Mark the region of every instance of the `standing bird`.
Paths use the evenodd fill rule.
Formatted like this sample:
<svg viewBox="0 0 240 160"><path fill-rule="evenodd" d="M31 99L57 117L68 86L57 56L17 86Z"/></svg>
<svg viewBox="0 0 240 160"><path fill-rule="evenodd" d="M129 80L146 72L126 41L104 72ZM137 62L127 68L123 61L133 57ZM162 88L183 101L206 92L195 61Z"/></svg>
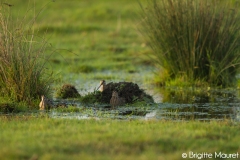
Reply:
<svg viewBox="0 0 240 160"><path fill-rule="evenodd" d="M110 100L110 104L112 108L115 108L116 106L120 106L125 104L125 99L118 96L118 92L114 91L112 92L112 96Z"/></svg>
<svg viewBox="0 0 240 160"><path fill-rule="evenodd" d="M99 88L99 91L103 92L103 89L104 91L107 87L106 82L105 80L101 80L100 82L100 86L96 89L98 90Z"/></svg>
<svg viewBox="0 0 240 160"><path fill-rule="evenodd" d="M49 110L52 105L53 105L52 102L43 95L41 97L41 101L39 105L40 109L41 110L45 110L45 109Z"/></svg>

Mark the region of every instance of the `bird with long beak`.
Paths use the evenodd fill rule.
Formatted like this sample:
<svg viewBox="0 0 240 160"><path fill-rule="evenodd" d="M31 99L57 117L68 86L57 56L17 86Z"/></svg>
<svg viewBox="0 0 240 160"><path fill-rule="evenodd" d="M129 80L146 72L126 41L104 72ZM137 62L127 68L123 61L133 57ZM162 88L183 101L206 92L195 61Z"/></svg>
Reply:
<svg viewBox="0 0 240 160"><path fill-rule="evenodd" d="M106 82L105 80L101 80L100 83L99 87L96 89L99 90L101 92L103 92L103 89L104 91L107 87Z"/></svg>
<svg viewBox="0 0 240 160"><path fill-rule="evenodd" d="M42 110L46 110L44 109L49 110L50 108L50 106L51 108L53 104L52 103L52 102L43 95L41 97L41 101L39 105L41 111Z"/></svg>

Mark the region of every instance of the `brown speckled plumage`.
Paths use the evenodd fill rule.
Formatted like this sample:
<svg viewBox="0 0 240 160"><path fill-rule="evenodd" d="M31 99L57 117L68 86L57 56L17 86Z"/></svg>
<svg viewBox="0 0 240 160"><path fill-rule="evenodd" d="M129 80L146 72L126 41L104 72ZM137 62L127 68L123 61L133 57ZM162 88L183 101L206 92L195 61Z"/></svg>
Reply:
<svg viewBox="0 0 240 160"><path fill-rule="evenodd" d="M125 99L118 96L118 92L114 91L112 93L112 98L111 96L110 103L111 107L116 108L114 107L120 106L125 104Z"/></svg>

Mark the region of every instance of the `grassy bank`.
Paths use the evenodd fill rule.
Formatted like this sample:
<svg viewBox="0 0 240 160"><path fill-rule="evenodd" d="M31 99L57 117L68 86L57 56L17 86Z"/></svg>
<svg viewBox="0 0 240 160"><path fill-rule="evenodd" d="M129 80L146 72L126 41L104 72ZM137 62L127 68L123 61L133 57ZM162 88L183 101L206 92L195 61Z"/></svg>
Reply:
<svg viewBox="0 0 240 160"><path fill-rule="evenodd" d="M45 117L23 117L0 117L1 122L0 127L1 132L0 137L0 159L45 159L43 160L52 159L181 159L182 153L191 151L199 153L204 152L212 153L216 152L233 153L240 152L240 145L238 141L240 137L240 124L235 125L228 121L218 122L181 122L159 121L121 121L115 120L111 121L107 120L100 121L94 120L88 120L52 119Z"/></svg>

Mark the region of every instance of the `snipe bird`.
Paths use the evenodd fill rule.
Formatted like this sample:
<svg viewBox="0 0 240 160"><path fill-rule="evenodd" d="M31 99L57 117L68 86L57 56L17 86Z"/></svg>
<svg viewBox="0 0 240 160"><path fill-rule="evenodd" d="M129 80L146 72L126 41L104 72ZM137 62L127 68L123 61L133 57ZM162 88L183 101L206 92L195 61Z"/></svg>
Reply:
<svg viewBox="0 0 240 160"><path fill-rule="evenodd" d="M105 80L101 80L100 82L100 86L96 89L98 90L99 88L99 91L103 92L103 89L104 91L107 87L106 82Z"/></svg>
<svg viewBox="0 0 240 160"><path fill-rule="evenodd" d="M112 96L110 100L110 104L112 108L115 108L116 106L120 106L125 104L125 99L118 96L118 92L114 91L112 92Z"/></svg>
<svg viewBox="0 0 240 160"><path fill-rule="evenodd" d="M41 97L41 101L39 105L40 109L41 110L45 110L45 109L49 110L50 108L50 106L51 108L53 104L52 104L51 100L47 99L43 94Z"/></svg>

